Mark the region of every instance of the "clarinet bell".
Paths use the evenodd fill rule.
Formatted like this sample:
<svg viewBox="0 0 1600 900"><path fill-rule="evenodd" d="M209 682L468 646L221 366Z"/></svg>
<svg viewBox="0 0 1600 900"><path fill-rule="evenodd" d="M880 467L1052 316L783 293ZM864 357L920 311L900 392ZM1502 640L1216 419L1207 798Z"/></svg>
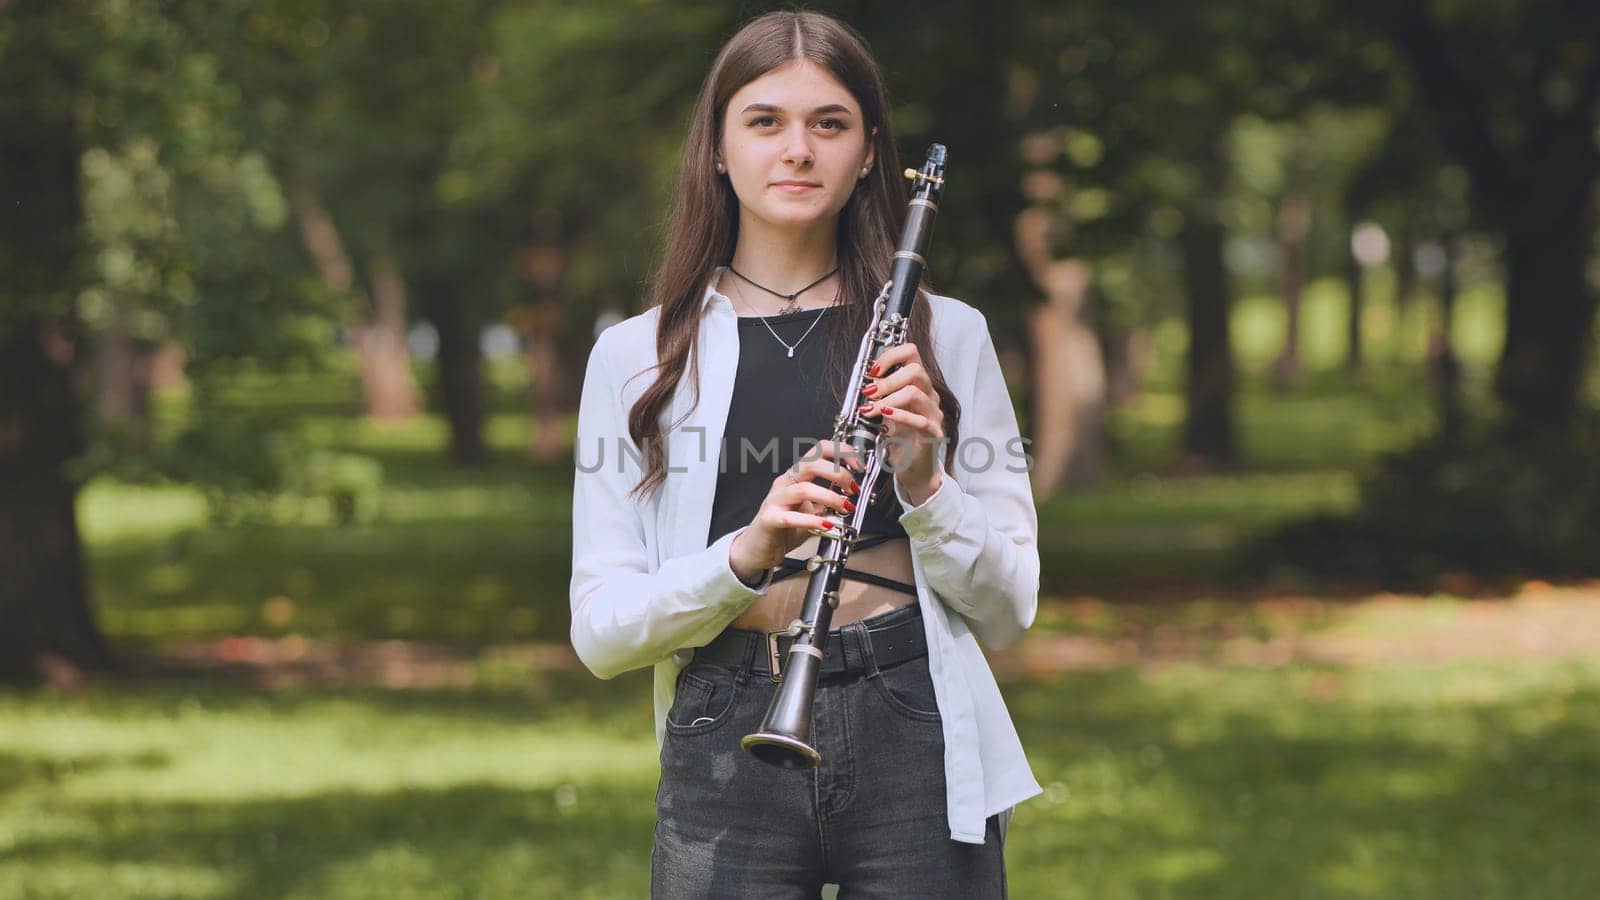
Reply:
<svg viewBox="0 0 1600 900"><path fill-rule="evenodd" d="M788 659L781 662L782 678L765 718L756 732L746 735L741 741L741 748L765 763L791 770L804 770L818 767L822 756L812 745L812 706L820 670L820 657L792 650Z"/></svg>

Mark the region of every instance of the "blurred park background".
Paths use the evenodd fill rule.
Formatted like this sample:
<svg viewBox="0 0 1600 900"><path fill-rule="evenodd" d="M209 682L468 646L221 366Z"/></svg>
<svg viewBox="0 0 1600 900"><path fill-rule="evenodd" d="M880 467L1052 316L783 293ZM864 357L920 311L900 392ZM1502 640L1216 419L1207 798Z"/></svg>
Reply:
<svg viewBox="0 0 1600 900"><path fill-rule="evenodd" d="M515 0L2 0L0 31L0 683L0 898L640 897L646 895L656 774L648 673L595 680L566 646L573 424L583 365L598 329L635 313L659 242L689 104L717 46L764 3ZM857 26L883 65L903 159L945 142L952 158L930 277L987 314L1034 457L1044 570L1039 622L1018 646L991 655L1045 794L1019 808L1007 850L1016 897L1595 897L1600 888L1600 366L1594 366L1600 5L1556 0L1084 0L811 4Z"/></svg>

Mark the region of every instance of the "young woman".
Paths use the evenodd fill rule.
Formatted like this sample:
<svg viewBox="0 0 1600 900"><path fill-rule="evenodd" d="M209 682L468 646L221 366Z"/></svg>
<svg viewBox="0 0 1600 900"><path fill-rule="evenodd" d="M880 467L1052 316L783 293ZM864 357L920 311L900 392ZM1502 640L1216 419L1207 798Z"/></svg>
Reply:
<svg viewBox="0 0 1600 900"><path fill-rule="evenodd" d="M1032 623L1038 592L1037 522L1016 420L982 313L958 300L925 293L916 298L907 342L884 353L868 394L886 424L885 471L876 500L859 497L856 461L829 441L874 299L886 280L907 199L875 64L849 27L820 14L782 12L749 21L720 51L698 97L684 151L676 208L647 312L604 330L591 353L582 392L575 478L571 640L584 663L601 678L653 664L660 774L651 889L656 897L815 897L826 882L850 897L1000 897L1006 892L1002 839L1012 806L1040 791L979 645L1005 647ZM762 763L740 749L741 737L756 730L774 693L775 636L799 615L817 529L859 502L874 503L849 559L814 701L813 744L824 758L819 768L795 772Z"/></svg>

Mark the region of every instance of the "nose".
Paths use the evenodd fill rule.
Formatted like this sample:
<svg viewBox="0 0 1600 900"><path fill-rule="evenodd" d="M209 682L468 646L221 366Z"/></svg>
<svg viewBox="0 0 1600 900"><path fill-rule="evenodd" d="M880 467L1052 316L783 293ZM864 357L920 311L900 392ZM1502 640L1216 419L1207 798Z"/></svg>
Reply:
<svg viewBox="0 0 1600 900"><path fill-rule="evenodd" d="M798 167L802 167L812 162L813 156L809 143L809 135L802 122L799 128L793 129L789 132L782 158L785 163Z"/></svg>

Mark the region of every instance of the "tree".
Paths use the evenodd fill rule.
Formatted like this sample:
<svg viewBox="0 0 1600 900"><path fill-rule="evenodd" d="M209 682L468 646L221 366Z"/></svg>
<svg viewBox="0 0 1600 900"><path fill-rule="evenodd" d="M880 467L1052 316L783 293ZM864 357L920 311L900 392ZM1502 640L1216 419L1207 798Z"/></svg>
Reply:
<svg viewBox="0 0 1600 900"><path fill-rule="evenodd" d="M83 344L72 298L82 280L81 249L82 204L78 189L79 138L73 103L86 74L81 66L82 34L72 24L72 11L44 0L20 0L12 5L0 31L0 169L14 188L0 214L0 282L6 295L0 305L0 585L0 681L29 681L66 668L102 669L113 662L97 631L88 605L75 505L80 482L68 465L83 451L82 404L72 373Z"/></svg>
<svg viewBox="0 0 1600 900"><path fill-rule="evenodd" d="M1584 272L1593 249L1595 218L1594 185L1600 173L1600 151L1593 138L1600 121L1600 6L1582 2L1484 0L1448 5L1369 1L1341 7L1384 35L1407 63L1420 101L1444 148L1468 171L1474 207L1505 239L1507 308L1506 335L1494 386L1514 429L1538 431L1569 424L1580 406L1579 392L1591 348L1596 299Z"/></svg>
<svg viewBox="0 0 1600 900"><path fill-rule="evenodd" d="M206 373L246 355L263 361L303 355L323 337L315 325L324 311L284 252L285 201L258 155L242 146L223 111L236 89L216 79L214 62L195 36L204 32L157 2L14 3L0 25L0 164L20 188L0 211L0 369L0 584L0 680L70 679L75 671L113 668L116 663L95 626L85 586L75 500L101 453L89 453L96 438L83 390L93 348L124 321L156 321L157 329L184 342L196 380L197 433L205 433ZM120 180L136 176L134 189L104 194Z"/></svg>
<svg viewBox="0 0 1600 900"><path fill-rule="evenodd" d="M1038 39L1053 48L1037 71L1041 86L1036 106L1069 131L1061 171L1072 187L1063 200L1073 224L1069 238L1083 256L1104 258L1124 253L1151 232L1175 243L1190 334L1186 377L1187 413L1182 450L1189 463L1201 466L1230 464L1236 452L1231 415L1233 377L1229 331L1230 287L1223 252L1229 230L1239 225L1232 201L1239 189L1231 137L1234 121L1246 115L1277 122L1295 117L1314 96L1349 101L1378 93L1384 84L1344 32L1315 27L1303 11L1268 2L1200 5L1156 2L1135 7L1111 3L1083 3L1039 16Z"/></svg>
<svg viewBox="0 0 1600 900"><path fill-rule="evenodd" d="M483 388L477 335L488 312L500 301L511 270L512 243L508 237L518 210L501 195L466 203L455 173L472 144L464 137L478 111L478 96L495 71L490 44L497 12L507 4L486 0L469 4L420 0L375 6L328 0L265 5L239 2L196 14L205 20L209 45L225 63L226 78L249 89L237 115L252 144L264 152L289 193L308 250L331 291L346 296L358 317L354 332L371 411L403 413L414 405L404 340L410 297L439 333L438 401L450 425L452 458L466 465L483 461Z"/></svg>

